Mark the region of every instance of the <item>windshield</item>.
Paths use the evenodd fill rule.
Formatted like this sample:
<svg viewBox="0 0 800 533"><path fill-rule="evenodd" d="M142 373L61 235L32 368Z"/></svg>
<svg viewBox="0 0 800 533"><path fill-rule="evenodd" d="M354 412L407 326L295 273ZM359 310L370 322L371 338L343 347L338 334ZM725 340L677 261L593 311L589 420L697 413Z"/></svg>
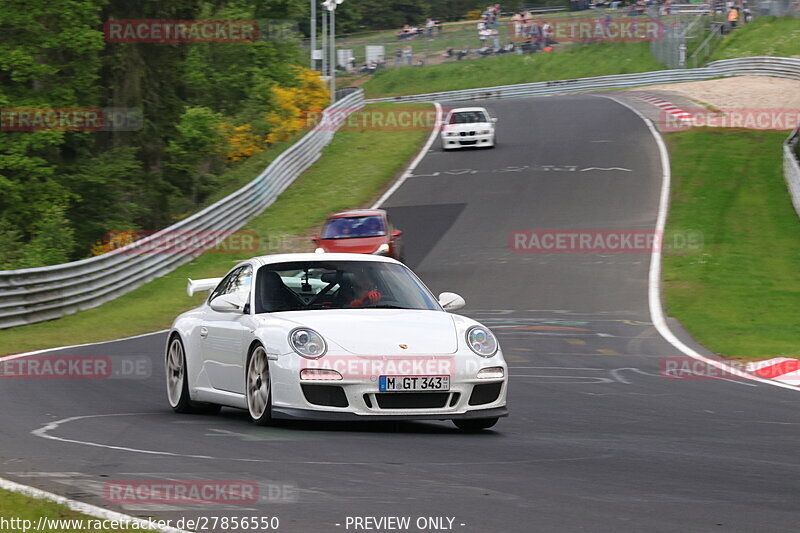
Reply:
<svg viewBox="0 0 800 533"><path fill-rule="evenodd" d="M423 284L403 265L391 263L364 261L334 261L315 260L311 261L280 263L262 266L258 271L256 282L256 313L326 309L383 308L405 309L440 310L438 303Z"/></svg>
<svg viewBox="0 0 800 533"><path fill-rule="evenodd" d="M328 220L323 230L322 239L335 239L358 238L384 236L386 233L384 223L381 216L365 216L363 217L334 218Z"/></svg>
<svg viewBox="0 0 800 533"><path fill-rule="evenodd" d="M455 112L450 115L449 124L460 124L479 123L488 122L488 118L483 111L465 111L463 112Z"/></svg>

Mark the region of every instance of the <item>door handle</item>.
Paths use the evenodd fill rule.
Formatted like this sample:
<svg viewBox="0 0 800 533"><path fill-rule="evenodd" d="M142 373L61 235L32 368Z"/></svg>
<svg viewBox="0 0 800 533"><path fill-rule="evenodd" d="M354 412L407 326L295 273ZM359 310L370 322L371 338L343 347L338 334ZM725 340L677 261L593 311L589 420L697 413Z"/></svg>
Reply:
<svg viewBox="0 0 800 533"><path fill-rule="evenodd" d="M201 327L199 333L201 338L206 338L208 334L208 329L205 327Z"/></svg>

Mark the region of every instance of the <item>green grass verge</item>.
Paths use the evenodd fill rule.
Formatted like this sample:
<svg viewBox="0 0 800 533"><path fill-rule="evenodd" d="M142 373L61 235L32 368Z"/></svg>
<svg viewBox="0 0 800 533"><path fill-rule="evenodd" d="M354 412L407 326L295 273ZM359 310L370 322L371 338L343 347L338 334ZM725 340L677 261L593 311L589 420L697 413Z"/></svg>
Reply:
<svg viewBox="0 0 800 533"><path fill-rule="evenodd" d="M800 18L788 17L761 17L748 24L737 29L724 39L712 56L712 60L716 60L752 56L771 56L800 58Z"/></svg>
<svg viewBox="0 0 800 533"><path fill-rule="evenodd" d="M671 206L667 230L667 243L672 232L699 231L703 236L703 247L696 250L665 250L663 272L665 304L668 314L677 318L700 343L717 353L730 357L757 359L779 356L800 356L800 323L797 319L797 310L800 306L800 221L793 208L782 173L782 144L788 132L737 131L717 129L700 129L668 135L673 175Z"/></svg>
<svg viewBox="0 0 800 533"><path fill-rule="evenodd" d="M380 71L362 86L369 98L393 96L542 81L570 79L583 77L659 70L665 68L652 57L647 43L601 43L586 45L575 45L561 51L554 52L454 61L440 65L420 68L405 68Z"/></svg>
<svg viewBox="0 0 800 533"><path fill-rule="evenodd" d="M268 253L280 250L310 251L314 249L306 236L332 212L367 205L405 166L428 135L428 131L378 131L373 130L349 130L338 132L319 160L282 194L275 203L243 228L257 233L261 247L257 253ZM18 327L0 331L0 355L63 345L109 340L167 328L176 315L199 304L204 295L188 298L185 292L186 278L219 277L240 260L256 254L249 251L243 254L207 252L190 263L127 294L101 306L52 321ZM400 108L395 103L369 107Z"/></svg>
<svg viewBox="0 0 800 533"><path fill-rule="evenodd" d="M26 526L30 532L37 526L40 519L60 522L44 522L43 525L60 526L62 527L46 527L44 531L48 533L85 533L89 531L95 533L141 531L148 531L139 529L135 530L131 527L110 529L95 528L94 525L104 525L97 519L72 511L68 507L45 500L37 499L5 490L0 490L0 518L10 521L7 528L0 529L4 532L22 532Z"/></svg>

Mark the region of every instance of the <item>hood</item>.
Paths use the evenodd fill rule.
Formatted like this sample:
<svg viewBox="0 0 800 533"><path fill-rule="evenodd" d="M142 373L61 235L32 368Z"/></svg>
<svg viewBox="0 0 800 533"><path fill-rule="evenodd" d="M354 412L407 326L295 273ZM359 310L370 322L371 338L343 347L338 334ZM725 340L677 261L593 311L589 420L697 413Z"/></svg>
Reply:
<svg viewBox="0 0 800 533"><path fill-rule="evenodd" d="M318 246L322 248L327 252L332 253L351 253L370 254L376 251L380 245L387 242L387 236L379 236L375 237L352 238L340 239L319 239Z"/></svg>
<svg viewBox="0 0 800 533"><path fill-rule="evenodd" d="M449 313L441 311L385 309L347 309L343 310L320 310L273 313L267 316L293 322L292 327L304 326L313 329L323 336L329 345L336 345L346 351L356 355L434 355L455 353L459 345L455 325L452 317ZM406 349L399 348L401 343L407 345Z"/></svg>

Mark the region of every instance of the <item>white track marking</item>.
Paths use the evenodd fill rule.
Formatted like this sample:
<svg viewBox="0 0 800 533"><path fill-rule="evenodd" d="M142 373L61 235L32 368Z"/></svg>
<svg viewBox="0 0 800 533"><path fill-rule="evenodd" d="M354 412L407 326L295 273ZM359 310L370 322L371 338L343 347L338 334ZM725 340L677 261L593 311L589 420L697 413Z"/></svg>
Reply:
<svg viewBox="0 0 800 533"><path fill-rule="evenodd" d="M129 524L138 523L140 529L146 529L165 532L166 533L189 533L184 530L170 527L158 528L155 522L112 511L61 496L29 486L20 484L0 477L0 488L13 492L37 499L50 501L59 504L67 506L71 510L102 520L125 522Z"/></svg>
<svg viewBox="0 0 800 533"><path fill-rule="evenodd" d="M668 326L663 311L661 299L660 279L661 275L661 251L658 247L654 247L651 256L648 284L648 294L650 315L654 326L662 337L673 346L684 354L695 359L702 361L709 365L740 377L794 391L800 391L798 387L763 378L734 368L724 362L710 358L699 353L688 346L675 336ZM652 122L636 109L630 105L613 97L602 95L591 95L596 97L609 99L627 108L633 112L647 125L659 148L662 170L662 183L655 232L663 235L668 214L671 179L671 169L668 151L663 138Z"/></svg>
<svg viewBox="0 0 800 533"><path fill-rule="evenodd" d="M405 181L405 180L412 176L413 172L428 152L438 136L441 127L442 107L438 102L434 102L436 110L436 118L435 125L426 143L409 166L400 177L374 204L370 209L378 209Z"/></svg>
<svg viewBox="0 0 800 533"><path fill-rule="evenodd" d="M103 414L76 416L55 421L30 432L35 436L55 441L132 453L178 457L207 460L255 463L270 463L315 465L330 466L356 466L373 465L376 463L366 462L328 461L287 461L276 459L222 457L202 455L185 454L165 451L141 449L59 437L48 433L64 425L81 420L106 417L137 416L157 415L161 413L120 413L116 414ZM469 462L431 462L429 463L419 463L426 465L449 466L459 466L473 464ZM500 460L496 461L483 461L482 464L514 464L531 462L527 460L521 460L505 461Z"/></svg>
<svg viewBox="0 0 800 533"><path fill-rule="evenodd" d="M154 335L160 334L170 331L165 329L159 331L132 336L113 340L65 346L44 349L17 354L0 357L0 362L26 357L34 355L67 349L104 344L107 344L124 341Z"/></svg>

